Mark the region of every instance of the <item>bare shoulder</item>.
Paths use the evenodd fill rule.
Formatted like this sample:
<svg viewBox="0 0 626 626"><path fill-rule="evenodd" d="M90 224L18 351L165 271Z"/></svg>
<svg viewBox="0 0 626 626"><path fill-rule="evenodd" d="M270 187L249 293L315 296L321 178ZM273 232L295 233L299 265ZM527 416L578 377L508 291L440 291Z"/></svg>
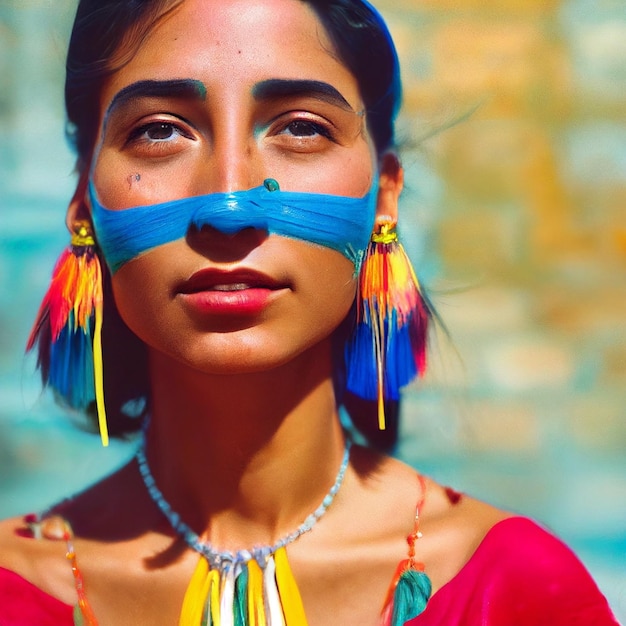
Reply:
<svg viewBox="0 0 626 626"><path fill-rule="evenodd" d="M427 479L426 497L422 511L422 519L421 528L423 535L420 547L423 555L423 559L432 581L434 591L453 578L470 559L492 528L501 521L514 516L511 512L498 508L429 479Z"/></svg>
<svg viewBox="0 0 626 626"><path fill-rule="evenodd" d="M21 549L24 545L23 536L26 530L23 518L19 517L8 518L0 521L0 567L16 571L22 568L27 558L26 551Z"/></svg>
<svg viewBox="0 0 626 626"><path fill-rule="evenodd" d="M434 526L439 532L457 532L469 539L473 537L480 541L493 525L502 520L512 516L511 513L458 491L452 487L440 484L429 478L425 478L426 492L422 513L424 525Z"/></svg>
<svg viewBox="0 0 626 626"><path fill-rule="evenodd" d="M109 543L110 537L104 535L101 526L109 524L107 531L112 534L119 529L110 520L124 517L119 512L129 508L118 506L120 495L116 499L110 494L123 494L127 501L136 496L135 492L126 495L125 487L129 485L127 468L122 468L79 494L61 501L46 511L45 519L35 523L31 516L15 517L0 521L0 567L15 573L44 592L68 604L75 603L75 589L71 566L67 556L68 549L67 538L71 535L73 543L80 546L79 552L101 543Z"/></svg>
<svg viewBox="0 0 626 626"><path fill-rule="evenodd" d="M396 505L386 509L389 514L397 513L399 509L405 509L414 514L416 505L420 505L419 513L423 529L429 529L434 532L457 532L466 538L471 544L472 539L480 541L491 527L499 521L512 515L508 512L456 491L450 487L442 485L403 462L365 448L357 448L353 455L352 463L365 489L377 500L379 505Z"/></svg>
<svg viewBox="0 0 626 626"><path fill-rule="evenodd" d="M6 568L19 573L26 570L42 546L42 542L36 542L33 538L29 536L28 528L23 517L14 517L0 521L0 567Z"/></svg>
<svg viewBox="0 0 626 626"><path fill-rule="evenodd" d="M357 476L359 487L352 509L354 514L362 507L362 518L370 520L372 528L383 534L402 537L402 541L413 528L417 505L425 499L426 483L413 468L395 459L366 448L357 447L352 454L351 462Z"/></svg>
<svg viewBox="0 0 626 626"><path fill-rule="evenodd" d="M416 509L419 504L419 529L422 535L416 546L416 557L423 562L436 590L455 576L472 556L489 531L499 522L513 516L513 514L440 484L411 467L395 459L367 451L358 451L354 464L371 499L376 501L376 524L387 529L392 534L406 536L411 529Z"/></svg>
<svg viewBox="0 0 626 626"><path fill-rule="evenodd" d="M24 517L14 517L0 521L0 567L11 571L48 593L69 604L74 598L71 571L66 558L66 546L64 541L39 540L33 537Z"/></svg>

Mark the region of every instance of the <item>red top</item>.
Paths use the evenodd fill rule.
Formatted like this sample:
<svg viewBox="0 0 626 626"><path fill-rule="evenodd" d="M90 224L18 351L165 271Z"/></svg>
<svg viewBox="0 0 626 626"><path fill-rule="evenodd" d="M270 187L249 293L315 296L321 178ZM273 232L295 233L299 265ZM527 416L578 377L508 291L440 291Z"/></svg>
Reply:
<svg viewBox="0 0 626 626"><path fill-rule="evenodd" d="M12 571L0 567L0 626L74 626L73 607L66 604L44 592Z"/></svg>
<svg viewBox="0 0 626 626"><path fill-rule="evenodd" d="M436 592L421 615L406 624L415 626L619 626L604 597L583 565L568 547L529 519L513 516L493 526L470 559L456 576Z"/></svg>
<svg viewBox="0 0 626 626"><path fill-rule="evenodd" d="M415 626L619 626L602 594L582 564L567 546L526 518L514 517L499 522L489 531L473 555L457 575L432 596L425 611L406 625ZM73 608L47 594L13 572L0 567L0 626L73 626Z"/></svg>

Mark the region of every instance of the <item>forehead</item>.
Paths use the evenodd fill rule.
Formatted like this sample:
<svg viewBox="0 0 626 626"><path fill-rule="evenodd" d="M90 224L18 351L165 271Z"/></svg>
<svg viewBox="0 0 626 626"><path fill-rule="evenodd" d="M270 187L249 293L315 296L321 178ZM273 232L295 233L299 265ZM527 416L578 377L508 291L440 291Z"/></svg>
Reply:
<svg viewBox="0 0 626 626"><path fill-rule="evenodd" d="M258 82L274 78L289 78L322 80L335 86L355 109L360 105L359 89L355 79L334 52L331 42L313 10L303 0L185 0L152 29L130 62L112 76L105 88L102 103L105 108L116 92L133 82L152 79L191 78L202 81L209 90L220 93L225 97L243 89L251 90Z"/></svg>

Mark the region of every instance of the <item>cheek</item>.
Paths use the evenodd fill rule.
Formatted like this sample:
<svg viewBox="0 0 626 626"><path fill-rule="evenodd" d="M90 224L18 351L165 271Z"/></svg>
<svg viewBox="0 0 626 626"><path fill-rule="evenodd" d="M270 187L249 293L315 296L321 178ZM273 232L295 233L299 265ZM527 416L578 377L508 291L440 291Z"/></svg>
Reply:
<svg viewBox="0 0 626 626"><path fill-rule="evenodd" d="M291 159L273 154L267 155L263 167L265 174L276 179L283 190L350 197L362 197L370 190L376 170L376 158L365 138L359 138L358 143L349 150L338 150L312 162L296 162Z"/></svg>
<svg viewBox="0 0 626 626"><path fill-rule="evenodd" d="M146 258L140 258L125 265L112 276L112 286L115 303L120 315L129 328L143 341L149 345L153 344L153 338L162 331L163 319L161 313L165 310L168 303L167 291L163 287L162 276L163 272L155 271L153 264Z"/></svg>
<svg viewBox="0 0 626 626"><path fill-rule="evenodd" d="M311 252L302 255L303 278L300 283L306 286L306 303L312 322L311 331L315 330L315 326L324 327L324 331L333 330L345 317L348 313L356 295L357 283L353 264L346 258L338 252L310 245L304 244L301 248L307 247Z"/></svg>
<svg viewBox="0 0 626 626"><path fill-rule="evenodd" d="M196 150L191 150L186 154L177 156L176 160L165 166L160 161L154 162L149 160L139 161L127 158L124 153L109 147L103 147L96 156L91 177L97 191L100 202L109 209L119 210L137 206L155 204L200 194L205 192L198 188L198 182L207 177L203 165L203 160Z"/></svg>

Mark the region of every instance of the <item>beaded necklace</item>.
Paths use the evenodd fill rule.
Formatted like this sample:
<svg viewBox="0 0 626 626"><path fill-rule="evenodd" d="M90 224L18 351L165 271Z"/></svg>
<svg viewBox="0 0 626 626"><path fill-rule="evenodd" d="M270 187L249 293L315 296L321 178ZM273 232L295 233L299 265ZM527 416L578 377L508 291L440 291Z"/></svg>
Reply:
<svg viewBox="0 0 626 626"><path fill-rule="evenodd" d="M240 550L236 552L221 551L199 537L172 508L157 486L145 455L145 439L136 454L140 474L151 498L166 518L174 531L187 545L201 556L184 598L179 622L181 626L201 626L205 625L236 626L247 624L251 626L306 626L307 623L299 591L287 559L286 547L314 527L333 501L343 482L349 461L351 442L347 440L341 465L333 485L318 507L304 521L300 526L270 546L256 546L248 550Z"/></svg>
<svg viewBox="0 0 626 626"><path fill-rule="evenodd" d="M285 547L306 532L310 531L332 502L342 483L348 463L350 446L348 442L339 472L333 486L318 508L294 531L272 546L233 553L217 551L198 537L171 508L154 483L143 448L137 453L137 460L142 470L141 474L150 494L178 534L201 556L185 595L178 626L306 626L307 622L299 592L288 563ZM416 507L413 532L407 537L408 557L400 562L392 581L381 614L380 626L401 626L424 611L431 593L431 584L422 564L415 559L415 543L421 536L419 529L419 516L425 493L425 482L422 476L418 475L422 496ZM74 625L79 626L99 626L88 600L82 574L78 567L71 529L68 522L59 515L26 515L24 521L34 538L61 539L67 543L67 556L72 568L79 603L74 607Z"/></svg>

